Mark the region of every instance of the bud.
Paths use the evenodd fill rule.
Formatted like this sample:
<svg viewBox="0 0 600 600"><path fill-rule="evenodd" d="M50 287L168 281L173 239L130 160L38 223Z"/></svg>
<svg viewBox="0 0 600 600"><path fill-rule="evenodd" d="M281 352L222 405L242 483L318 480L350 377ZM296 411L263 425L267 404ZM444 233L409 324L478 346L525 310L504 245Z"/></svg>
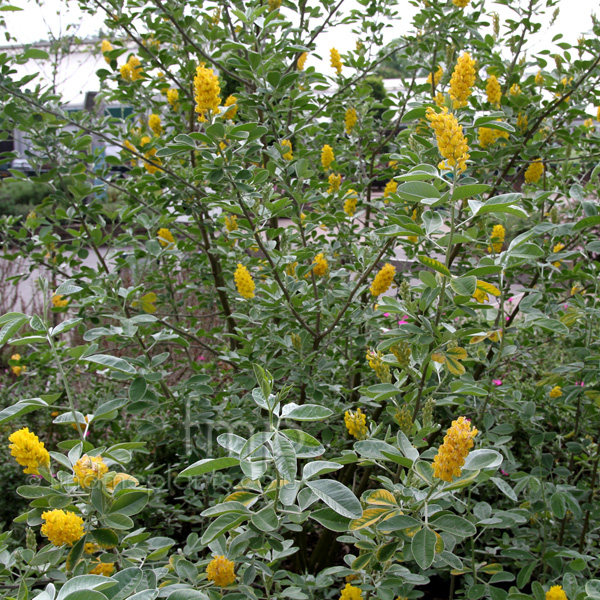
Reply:
<svg viewBox="0 0 600 600"><path fill-rule="evenodd" d="M492 12L493 24L493 36L495 40L497 40L499 36L500 32L500 18L499 13L495 12L493 14Z"/></svg>
<svg viewBox="0 0 600 600"><path fill-rule="evenodd" d="M302 340L300 336L296 333L291 333L290 335L293 346L297 351L301 350L302 346Z"/></svg>
<svg viewBox="0 0 600 600"><path fill-rule="evenodd" d="M400 286L399 291L400 296L402 300L406 303L410 302L411 300L410 284L405 280L403 280Z"/></svg>
<svg viewBox="0 0 600 600"><path fill-rule="evenodd" d="M554 25L558 17L560 12L560 8L558 7L557 7L554 12L551 19L550 26L551 27Z"/></svg>
<svg viewBox="0 0 600 600"><path fill-rule="evenodd" d="M454 64L455 60L455 56L456 48L454 45L448 45L446 48L446 64L449 65Z"/></svg>
<svg viewBox="0 0 600 600"><path fill-rule="evenodd" d="M578 39L578 52L579 58L581 58L585 49L585 38L581 35Z"/></svg>
<svg viewBox="0 0 600 600"><path fill-rule="evenodd" d="M456 340L450 340L447 344L447 348L450 349L452 349L458 347L458 341Z"/></svg>
<svg viewBox="0 0 600 600"><path fill-rule="evenodd" d="M35 552L37 548L37 543L35 531L31 528L28 527L26 531L26 545L27 549Z"/></svg>
<svg viewBox="0 0 600 600"><path fill-rule="evenodd" d="M394 419L398 425L400 429L407 437L411 435L413 422L412 421L412 415L408 404L404 404L401 409L396 409Z"/></svg>
<svg viewBox="0 0 600 600"><path fill-rule="evenodd" d="M400 365L405 369L410 363L411 349L408 343L404 341L401 341L397 344L393 345L390 349Z"/></svg>
<svg viewBox="0 0 600 600"><path fill-rule="evenodd" d="M555 61L556 67L559 72L562 70L563 59L562 58L559 54L555 54L553 57Z"/></svg>
<svg viewBox="0 0 600 600"><path fill-rule="evenodd" d="M550 219L553 224L558 224L559 222L559 214L557 206L553 206L550 212Z"/></svg>
<svg viewBox="0 0 600 600"><path fill-rule="evenodd" d="M423 408L422 414L423 426L426 427L431 427L433 424L433 417L435 405L436 403L434 397L429 397L426 402Z"/></svg>

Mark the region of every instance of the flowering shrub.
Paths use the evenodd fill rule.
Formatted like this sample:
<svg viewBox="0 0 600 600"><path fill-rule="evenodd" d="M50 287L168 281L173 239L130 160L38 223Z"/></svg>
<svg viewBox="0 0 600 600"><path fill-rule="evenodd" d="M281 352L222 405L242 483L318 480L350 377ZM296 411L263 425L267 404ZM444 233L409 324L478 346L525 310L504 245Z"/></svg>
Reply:
<svg viewBox="0 0 600 600"><path fill-rule="evenodd" d="M0 317L0 343L8 365L0 418L19 496L29 503L0 536L0 587L8 598L49 600L258 599L460 598L502 600L600 598L597 485L600 390L598 379L598 131L590 123L600 102L598 21L575 47L557 38L547 50L526 52L528 38L540 28L540 13L554 8L554 0L509 3L518 16L503 21L477 0L415 1L414 31L382 47L384 27L397 19L395 3L385 0L342 14L341 3L246 2L230 4L78 1L83 10L105 12L107 39L99 43L101 88L94 111L69 112L55 93L16 75L15 64L40 57L38 48L0 56L3 128L27 132L32 174L11 170L9 179L44 183L51 191L34 213L1 221L5 257L26 256L31 271L40 271L35 314L12 311ZM332 48L319 65L315 43L324 30L344 22L351 25L359 43L348 53ZM369 76L393 62L402 72L400 90L380 91ZM132 109L122 120L104 113L104 105Z"/></svg>

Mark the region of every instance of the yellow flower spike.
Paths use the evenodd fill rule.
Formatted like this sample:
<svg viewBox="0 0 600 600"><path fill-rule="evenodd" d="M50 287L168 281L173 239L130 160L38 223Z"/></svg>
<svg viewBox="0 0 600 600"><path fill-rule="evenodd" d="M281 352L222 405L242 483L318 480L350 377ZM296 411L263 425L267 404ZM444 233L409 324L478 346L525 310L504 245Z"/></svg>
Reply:
<svg viewBox="0 0 600 600"><path fill-rule="evenodd" d="M545 600L568 600L567 596L563 589L560 585L555 585L557 586L552 586L545 596Z"/></svg>
<svg viewBox="0 0 600 600"><path fill-rule="evenodd" d="M544 78L540 69L538 72L535 77L535 84L541 87L544 85Z"/></svg>
<svg viewBox="0 0 600 600"><path fill-rule="evenodd" d="M208 580L214 582L216 586L225 587L235 582L236 575L234 569L234 562L226 558L222 555L218 555L209 563L206 569L207 577Z"/></svg>
<svg viewBox="0 0 600 600"><path fill-rule="evenodd" d="M225 223L226 229L228 232L232 232L238 230L239 228L237 221L237 216L235 215L230 215L232 216L225 215Z"/></svg>
<svg viewBox="0 0 600 600"><path fill-rule="evenodd" d="M65 544L73 544L83 537L84 533L83 525L85 524L81 517L70 511L56 509L42 513L42 518L45 522L41 527L41 534L47 538L55 546L61 546Z"/></svg>
<svg viewBox="0 0 600 600"><path fill-rule="evenodd" d="M324 171L328 171L335 158L334 153L332 147L327 144L325 144L322 149L321 156L321 161Z"/></svg>
<svg viewBox="0 0 600 600"><path fill-rule="evenodd" d="M283 158L288 161L294 160L293 159L293 155L292 144L290 140L284 140L282 141L281 142L281 146L290 148L289 149L289 151L283 154Z"/></svg>
<svg viewBox="0 0 600 600"><path fill-rule="evenodd" d="M140 61L138 57L132 54L128 60L127 64L129 68L130 78L131 81L137 81L142 77L143 71Z"/></svg>
<svg viewBox="0 0 600 600"><path fill-rule="evenodd" d="M370 291L372 296L376 297L388 291L393 281L396 270L394 266L387 262L384 267L382 267L375 277L373 282L370 287Z"/></svg>
<svg viewBox="0 0 600 600"><path fill-rule="evenodd" d="M343 209L346 214L351 217L355 214L358 200L356 193L353 189L350 189L346 198Z"/></svg>
<svg viewBox="0 0 600 600"><path fill-rule="evenodd" d="M329 267L328 262L323 253L320 253L315 256L313 263L316 266L312 269L315 276L320 277L324 276L328 271Z"/></svg>
<svg viewBox="0 0 600 600"><path fill-rule="evenodd" d="M199 113L198 121L205 122L207 113L220 114L219 104L220 106L220 87L218 78L212 69L206 69L203 65L199 65L196 70L196 75L194 78L194 99L196 103L195 112Z"/></svg>
<svg viewBox="0 0 600 600"><path fill-rule="evenodd" d="M176 242L174 237L169 229L165 228L158 229L157 235L159 243L164 247L175 246Z"/></svg>
<svg viewBox="0 0 600 600"><path fill-rule="evenodd" d="M460 477L461 473L461 468L464 464L465 460L474 444L473 440L478 433L477 428L472 428L469 420L462 416L452 422L452 426L448 429L443 443L440 447L436 456L432 464L434 477L447 482L452 482L454 477Z"/></svg>
<svg viewBox="0 0 600 600"><path fill-rule="evenodd" d="M439 168L446 169L456 166L460 172L467 169L466 162L469 158L467 141L464 135L462 126L458 122L455 116L444 107L440 113L436 113L434 109L429 107L425 115L430 122L430 127L434 130L436 137L440 155L447 160L440 163Z"/></svg>
<svg viewBox="0 0 600 600"><path fill-rule="evenodd" d="M297 62L297 68L299 71L303 71L305 66L306 61L308 57L308 52L304 52L298 57Z"/></svg>
<svg viewBox="0 0 600 600"><path fill-rule="evenodd" d="M347 108L345 115L345 130L348 135L350 135L357 122L357 112L355 108Z"/></svg>
<svg viewBox="0 0 600 600"><path fill-rule="evenodd" d="M237 98L231 94L226 100L224 106L229 109L225 113L225 118L231 120L235 118L238 109L237 104Z"/></svg>
<svg viewBox="0 0 600 600"><path fill-rule="evenodd" d="M549 397L554 399L555 398L561 397L563 394L561 386L555 386L550 390L549 395Z"/></svg>
<svg viewBox="0 0 600 600"><path fill-rule="evenodd" d="M506 232L504 227L500 224L496 224L493 228L491 236L492 240L497 240L493 241L491 246L488 246L488 252L492 253L492 247L494 252L499 253L502 249L505 237Z"/></svg>
<svg viewBox="0 0 600 600"><path fill-rule="evenodd" d="M521 90L520 86L516 83L512 85L510 89L510 94L514 96L517 96L521 94Z"/></svg>
<svg viewBox="0 0 600 600"><path fill-rule="evenodd" d="M517 122L517 126L523 134L527 130L528 126L528 119L527 115L522 113L523 112L519 112L518 115Z"/></svg>
<svg viewBox="0 0 600 600"><path fill-rule="evenodd" d="M174 110L177 110L179 106L179 93L178 89L172 88L171 88L167 90L167 99L168 103L172 106Z"/></svg>
<svg viewBox="0 0 600 600"><path fill-rule="evenodd" d="M468 6L470 2L470 0L452 0L454 5L460 8L464 8Z"/></svg>
<svg viewBox="0 0 600 600"><path fill-rule="evenodd" d="M384 189L384 199L390 198L389 197L390 195L396 193L398 184L395 180L392 180L388 181ZM386 199L386 203L390 201Z"/></svg>
<svg viewBox="0 0 600 600"><path fill-rule="evenodd" d="M148 125L157 137L162 133L163 129L160 116L156 114L151 114L148 119Z"/></svg>
<svg viewBox="0 0 600 600"><path fill-rule="evenodd" d="M469 53L465 52L459 57L450 81L450 96L453 101L453 106L455 110L466 106L468 98L471 94L476 78L475 60L472 59Z"/></svg>
<svg viewBox="0 0 600 600"><path fill-rule="evenodd" d="M251 299L255 297L254 291L255 289L255 283L247 268L239 262L234 275L235 284L239 294L246 299Z"/></svg>
<svg viewBox="0 0 600 600"><path fill-rule="evenodd" d="M336 69L337 73L341 75L343 64L339 53L336 48L332 48L330 52L330 62L332 68Z"/></svg>
<svg viewBox="0 0 600 600"><path fill-rule="evenodd" d="M368 349L366 355L367 360L370 367L375 373L379 380L383 383L391 383L391 376L389 367L390 366L383 362L383 354L379 351Z"/></svg>
<svg viewBox="0 0 600 600"><path fill-rule="evenodd" d="M344 422L349 434L359 440L366 439L368 431L366 424L366 416L359 407L355 412L351 411L346 411L345 413Z"/></svg>
<svg viewBox="0 0 600 600"><path fill-rule="evenodd" d="M478 137L479 143L482 148L485 148L495 143L499 138L509 139L509 135L508 132L490 128L486 127L479 127L478 130Z"/></svg>
<svg viewBox="0 0 600 600"><path fill-rule="evenodd" d="M362 592L361 588L354 586L353 587L350 583L346 583L345 587L341 591L340 600L363 600Z"/></svg>
<svg viewBox="0 0 600 600"><path fill-rule="evenodd" d="M525 181L528 183L535 183L540 180L544 172L544 166L540 157L530 164L525 172Z"/></svg>
<svg viewBox="0 0 600 600"><path fill-rule="evenodd" d="M11 454L19 465L25 467L24 473L28 474L39 475L39 467L48 467L50 463L50 456L44 445L35 434L26 427L11 434L8 439L11 443L9 447ZM12 360L19 360L20 356L17 354L11 357Z"/></svg>
<svg viewBox="0 0 600 600"><path fill-rule="evenodd" d="M146 145L150 144L151 142L151 138L148 136L143 136L140 141L140 147L142 147L142 148Z"/></svg>
<svg viewBox="0 0 600 600"><path fill-rule="evenodd" d="M433 73L429 73L429 74L426 81L429 85L431 85L435 84L435 86L439 85L440 82L443 76L444 72L443 68L439 65L438 64L437 70Z"/></svg>
<svg viewBox="0 0 600 600"><path fill-rule="evenodd" d="M101 456L91 457L85 454L77 461L73 468L75 475L73 479L80 487L85 488L91 487L96 482L102 478L102 476L108 472L108 468Z"/></svg>
<svg viewBox="0 0 600 600"><path fill-rule="evenodd" d="M491 75L487 80L486 91L487 98L490 103L498 107L500 106L502 94L500 83L495 75Z"/></svg>
<svg viewBox="0 0 600 600"><path fill-rule="evenodd" d="M101 44L101 51L103 55L113 50L113 47L109 40L105 39L104 39ZM111 61L109 57L106 57L105 55L105 60L109 65Z"/></svg>
<svg viewBox="0 0 600 600"><path fill-rule="evenodd" d="M331 194L336 192L339 190L341 183L341 174L337 174L331 173L328 178L329 186L327 193Z"/></svg>

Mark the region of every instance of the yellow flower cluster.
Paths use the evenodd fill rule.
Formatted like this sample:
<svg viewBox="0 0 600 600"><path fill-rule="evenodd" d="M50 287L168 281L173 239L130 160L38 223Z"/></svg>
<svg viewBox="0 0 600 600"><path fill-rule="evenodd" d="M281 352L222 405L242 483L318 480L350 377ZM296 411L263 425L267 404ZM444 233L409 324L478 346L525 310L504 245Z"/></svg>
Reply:
<svg viewBox="0 0 600 600"><path fill-rule="evenodd" d="M469 53L465 52L459 57L450 81L450 96L453 101L453 105L454 109L462 108L467 105L467 100L471 93L476 79L475 60L472 59Z"/></svg>
<svg viewBox="0 0 600 600"><path fill-rule="evenodd" d="M89 574L93 574L98 575L109 577L113 573L114 569L114 563L105 563L98 561L94 563L95 565L89 572Z"/></svg>
<svg viewBox="0 0 600 600"><path fill-rule="evenodd" d="M234 562L226 558L222 555L217 555L208 565L206 571L208 580L213 582L220 587L225 587L233 583L234 583L236 577L234 569Z"/></svg>
<svg viewBox="0 0 600 600"><path fill-rule="evenodd" d="M361 588L353 586L349 583L346 583L345 587L341 592L340 600L362 600L362 592Z"/></svg>
<svg viewBox="0 0 600 600"><path fill-rule="evenodd" d="M435 84L436 87L440 82L443 76L444 72L443 68L442 68L439 64L435 73L429 73L429 74L427 78L427 83L431 85Z"/></svg>
<svg viewBox="0 0 600 600"><path fill-rule="evenodd" d="M528 124L528 119L527 115L522 113L523 112L519 112L518 115L517 122L517 126L523 134L527 130Z"/></svg>
<svg viewBox="0 0 600 600"><path fill-rule="evenodd" d="M201 122L206 122L206 113L210 112L214 114L219 114L220 94L220 87L218 78L212 69L206 69L202 63L197 67L194 79L194 99L196 103L195 111L199 114L198 120Z"/></svg>
<svg viewBox="0 0 600 600"><path fill-rule="evenodd" d="M85 454L73 466L75 475L73 479L80 487L85 488L93 486L95 482L101 479L103 475L109 471L101 456L91 457Z"/></svg>
<svg viewBox="0 0 600 600"><path fill-rule="evenodd" d="M11 443L9 447L11 454L15 459L19 465L25 467L24 473L28 474L39 475L39 467L48 467L50 462L50 456L44 445L34 433L29 431L27 426L11 434L8 439ZM13 357L20 355L13 355L12 360L17 360Z"/></svg>
<svg viewBox="0 0 600 600"><path fill-rule="evenodd" d="M324 276L327 272L329 267L328 262L323 253L318 253L315 257L313 261L314 266L313 271L314 275L320 277Z"/></svg>
<svg viewBox="0 0 600 600"><path fill-rule="evenodd" d="M226 230L229 232L235 231L239 229L237 222L237 216L235 215L230 215L232 216L225 215L225 222Z"/></svg>
<svg viewBox="0 0 600 600"><path fill-rule="evenodd" d="M351 189L348 194L345 200L343 209L346 214L351 217L355 214L358 200L358 198L355 191Z"/></svg>
<svg viewBox="0 0 600 600"><path fill-rule="evenodd" d="M334 160L334 155L332 147L327 144L325 144L322 149L321 156L321 162L323 167L326 172L330 167Z"/></svg>
<svg viewBox="0 0 600 600"><path fill-rule="evenodd" d="M238 109L237 104L237 98L233 95L227 96L224 106L228 109L225 114L225 118L231 120L235 118Z"/></svg>
<svg viewBox="0 0 600 600"><path fill-rule="evenodd" d="M584 293L584 289L581 285L577 284L575 284L571 289L571 294L572 296L577 294L580 293L583 295Z"/></svg>
<svg viewBox="0 0 600 600"><path fill-rule="evenodd" d="M65 298L61 295L54 294L52 297L52 303L54 307L58 308L62 308L66 307L69 303L69 300Z"/></svg>
<svg viewBox="0 0 600 600"><path fill-rule="evenodd" d="M341 183L341 174L337 174L331 173L328 179L329 184L328 193L334 193L338 191L340 187Z"/></svg>
<svg viewBox="0 0 600 600"><path fill-rule="evenodd" d="M56 509L42 513L42 518L45 522L41 528L41 534L45 536L55 546L70 545L78 541L84 534L83 526L84 522L81 517L70 511Z"/></svg>
<svg viewBox="0 0 600 600"><path fill-rule="evenodd" d="M460 8L464 8L467 7L470 2L470 0L452 0L454 5Z"/></svg>
<svg viewBox="0 0 600 600"><path fill-rule="evenodd" d="M491 75L487 80L486 91L487 98L489 102L497 106L501 106L500 105L502 94L500 83L495 75Z"/></svg>
<svg viewBox="0 0 600 600"><path fill-rule="evenodd" d="M444 107L440 113L436 113L430 106L426 113L426 117L430 122L430 126L435 132L440 153L448 162L442 161L439 166L442 170L456 166L460 172L466 170L466 162L469 158L467 141L464 135L462 127L458 122L455 116Z"/></svg>
<svg viewBox="0 0 600 600"><path fill-rule="evenodd" d="M494 252L498 253L501 252L502 248L505 238L506 232L504 227L500 224L496 224L493 228L491 236L493 240L491 246L488 246L488 252L492 252L492 247Z"/></svg>
<svg viewBox="0 0 600 600"><path fill-rule="evenodd" d="M469 420L462 416L452 422L452 426L448 430L443 443L440 447L432 465L434 477L441 479L447 482L452 482L454 477L460 477L461 473L461 469L470 450L474 444L473 439L478 433L477 428L472 428Z"/></svg>
<svg viewBox="0 0 600 600"><path fill-rule="evenodd" d="M350 135L353 129L357 122L357 112L355 108L347 108L345 115L345 129L347 134Z"/></svg>
<svg viewBox="0 0 600 600"><path fill-rule="evenodd" d="M392 194L396 193L398 184L395 180L391 180L389 181L388 181L384 189L384 199L386 199Z"/></svg>
<svg viewBox="0 0 600 600"><path fill-rule="evenodd" d="M335 69L339 75L342 71L343 64L339 53L336 48L332 48L330 52L330 57L331 67Z"/></svg>
<svg viewBox="0 0 600 600"><path fill-rule="evenodd" d="M148 125L157 137L162 133L163 129L160 116L156 114L151 114L148 119Z"/></svg>
<svg viewBox="0 0 600 600"><path fill-rule="evenodd" d="M280 145L289 148L289 151L283 154L283 158L286 160L291 161L293 158L292 144L290 140L282 140Z"/></svg>
<svg viewBox="0 0 600 600"><path fill-rule="evenodd" d="M501 138L505 139L509 139L509 135L508 132L490 128L486 127L480 127L478 130L478 135L479 145L483 148L487 147L494 144L497 140Z"/></svg>
<svg viewBox="0 0 600 600"><path fill-rule="evenodd" d="M528 183L536 183L542 176L544 172L544 166L540 157L530 164L525 172L525 181Z"/></svg>
<svg viewBox="0 0 600 600"><path fill-rule="evenodd" d="M131 55L126 63L120 67L120 73L122 78L127 81L135 81L139 80L142 76L143 72L139 58L135 55Z"/></svg>
<svg viewBox="0 0 600 600"><path fill-rule="evenodd" d="M303 71L305 66L306 61L308 57L308 52L304 52L298 57L297 62L297 68L299 71Z"/></svg>
<svg viewBox="0 0 600 600"><path fill-rule="evenodd" d="M383 383L390 383L391 379L389 365L383 362L383 354L379 351L374 351L368 348L366 355L367 360L370 367L375 373L379 380Z"/></svg>
<svg viewBox="0 0 600 600"><path fill-rule="evenodd" d="M241 296L247 299L251 299L254 298L255 283L247 268L239 262L238 264L234 276L235 283L238 291Z"/></svg>
<svg viewBox="0 0 600 600"><path fill-rule="evenodd" d="M557 398L562 396L563 394L561 386L555 386L550 390L549 394L549 398Z"/></svg>
<svg viewBox="0 0 600 600"><path fill-rule="evenodd" d="M172 88L167 90L167 101L176 111L179 106L179 93L178 89Z"/></svg>
<svg viewBox="0 0 600 600"><path fill-rule="evenodd" d="M370 287L371 295L376 297L386 292L391 287L396 270L394 266L387 262L384 267L380 269L380 270L375 277Z"/></svg>
<svg viewBox="0 0 600 600"><path fill-rule="evenodd" d="M566 594L563 589L560 585L555 585L557 586L552 586L545 596L545 600L568 600Z"/></svg>
<svg viewBox="0 0 600 600"><path fill-rule="evenodd" d="M101 51L103 55L113 50L113 47L111 43L106 39L104 39L101 44ZM105 61L110 64L110 58L109 58L105 56Z"/></svg>
<svg viewBox="0 0 600 600"><path fill-rule="evenodd" d="M175 246L176 243L174 237L168 228L162 228L158 230L157 235L159 243L164 247L171 246Z"/></svg>
<svg viewBox="0 0 600 600"><path fill-rule="evenodd" d="M161 165L162 163L161 159L156 157L157 149L153 148L144 154L146 160L143 165L146 171L150 174L154 174L162 169L158 166L155 165ZM151 161L157 164L152 164L146 161Z"/></svg>
<svg viewBox="0 0 600 600"><path fill-rule="evenodd" d="M359 407L356 412L350 411L345 412L344 422L349 434L359 440L366 438L368 431L366 424L366 416Z"/></svg>
<svg viewBox="0 0 600 600"><path fill-rule="evenodd" d="M510 94L514 96L517 96L521 94L521 90L520 86L516 83L512 85L510 89Z"/></svg>

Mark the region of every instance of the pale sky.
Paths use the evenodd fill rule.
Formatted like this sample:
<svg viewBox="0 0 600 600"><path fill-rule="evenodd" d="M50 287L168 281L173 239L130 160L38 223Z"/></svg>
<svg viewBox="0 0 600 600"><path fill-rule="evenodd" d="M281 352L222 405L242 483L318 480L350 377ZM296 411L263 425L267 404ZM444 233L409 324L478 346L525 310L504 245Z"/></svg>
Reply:
<svg viewBox="0 0 600 600"><path fill-rule="evenodd" d="M82 37L95 34L103 25L103 13L91 16L78 10L75 2L68 2L61 0L45 0L41 9L33 0L13 0L11 4L25 9L19 12L4 12L8 28L19 43L29 43L49 38L47 33L50 29L56 37L76 33ZM560 0L559 5L561 12L554 26L549 28L550 13L543 18L545 24L539 33L529 39L527 48L535 52L544 48L554 51L560 50L552 45L552 37L558 33L563 33L563 40L575 44L580 34L591 31L591 13L596 12L600 17L600 0ZM325 59L321 62L313 55L308 58L307 66L312 65L330 76L334 73L329 64L329 49L334 46L342 53L355 49L357 38L350 26L337 26L321 34L317 41L317 53ZM407 0L399 0L397 9L402 18L385 30L385 41L389 41L411 30L411 20L416 10ZM70 77L77 80L77 89L92 89L96 79L94 73L95 69L87 65L73 65L68 71ZM497 11L502 19L515 17L515 13L507 7L498 5L492 0L488 0L487 4L489 11ZM346 0L346 10L353 8L362 8L353 0Z"/></svg>

